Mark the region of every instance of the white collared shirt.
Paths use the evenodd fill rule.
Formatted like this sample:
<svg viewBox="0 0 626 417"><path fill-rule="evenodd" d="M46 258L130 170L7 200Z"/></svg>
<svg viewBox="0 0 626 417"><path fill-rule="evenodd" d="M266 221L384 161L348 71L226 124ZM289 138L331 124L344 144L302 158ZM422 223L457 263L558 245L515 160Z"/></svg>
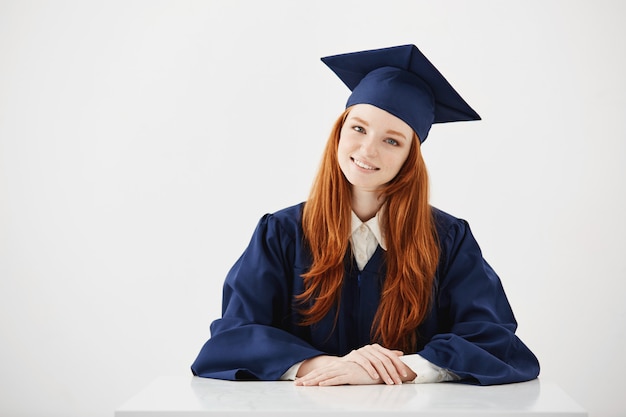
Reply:
<svg viewBox="0 0 626 417"><path fill-rule="evenodd" d="M387 250L384 239L380 229L379 219L380 211L372 218L366 222L362 222L356 214L352 210L351 231L351 236L350 238L353 254L359 270L363 269L376 250L379 244L383 250Z"/></svg>

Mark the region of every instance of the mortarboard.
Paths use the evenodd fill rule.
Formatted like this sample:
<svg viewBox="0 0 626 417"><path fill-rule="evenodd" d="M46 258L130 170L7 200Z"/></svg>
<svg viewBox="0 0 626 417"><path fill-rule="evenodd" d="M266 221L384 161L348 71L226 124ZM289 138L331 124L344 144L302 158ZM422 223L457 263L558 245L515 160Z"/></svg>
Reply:
<svg viewBox="0 0 626 417"><path fill-rule="evenodd" d="M480 116L473 110L414 44L362 51L320 58L346 85L352 92L347 102L346 107L356 104L371 104L388 112L406 122L417 134L421 143L425 140L432 124L459 121L480 120Z"/></svg>

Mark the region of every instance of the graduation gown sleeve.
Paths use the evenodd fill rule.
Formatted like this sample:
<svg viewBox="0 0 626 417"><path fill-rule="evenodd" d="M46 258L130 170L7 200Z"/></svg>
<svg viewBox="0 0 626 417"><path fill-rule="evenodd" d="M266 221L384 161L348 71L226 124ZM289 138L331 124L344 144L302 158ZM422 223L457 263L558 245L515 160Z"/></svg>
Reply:
<svg viewBox="0 0 626 417"><path fill-rule="evenodd" d="M539 372L539 364L537 358L515 334L517 324L499 278L494 271L483 258L481 251L466 222L435 210L441 245L440 263L437 273L434 305L430 320L423 324L424 330L431 335L419 353L423 357L436 365L451 371L466 381L486 385L525 381L536 378Z"/></svg>
<svg viewBox="0 0 626 417"><path fill-rule="evenodd" d="M277 380L294 364L323 353L307 343L295 316L292 305L295 282L301 281L294 261L298 243L295 233L294 219L299 216L284 216L266 215L258 223L248 247L229 272L225 280L223 292L222 317L211 324L211 337L205 344L191 367L194 375L229 380Z"/></svg>

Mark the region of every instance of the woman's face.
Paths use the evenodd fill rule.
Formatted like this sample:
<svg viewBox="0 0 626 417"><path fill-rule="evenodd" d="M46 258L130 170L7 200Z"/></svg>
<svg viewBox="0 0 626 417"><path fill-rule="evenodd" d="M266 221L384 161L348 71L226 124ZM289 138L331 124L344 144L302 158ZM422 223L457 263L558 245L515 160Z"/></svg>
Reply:
<svg viewBox="0 0 626 417"><path fill-rule="evenodd" d="M407 159L413 138L413 131L410 126L400 119L387 112L369 104L357 104L352 107L341 129L338 147L338 161L343 174L352 185L354 190L376 191L389 182L396 176Z"/></svg>

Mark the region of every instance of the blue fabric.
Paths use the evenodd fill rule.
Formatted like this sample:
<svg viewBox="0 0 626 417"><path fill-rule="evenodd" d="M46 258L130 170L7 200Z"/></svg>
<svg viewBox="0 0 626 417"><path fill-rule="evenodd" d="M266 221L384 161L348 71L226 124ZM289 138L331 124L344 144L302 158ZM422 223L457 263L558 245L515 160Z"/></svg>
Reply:
<svg viewBox="0 0 626 417"><path fill-rule="evenodd" d="M333 309L322 321L312 326L298 326L301 318L294 307L294 296L303 291L303 282L300 276L311 265L311 256L306 247L301 226L302 203L263 217L258 224L248 247L229 272L224 284L222 317L211 324L211 338L206 342L192 366L193 373L198 376L233 380L242 379L276 380L295 363L321 354L344 355L354 349L370 343L370 330L385 277L384 251L379 247L363 270L359 272L351 256L346 256L346 272L339 312ZM418 329L419 343L415 352L436 365L454 372L466 382L487 385L533 380L539 374L539 363L534 355L515 334L517 324L499 278L484 259L467 223L433 208L441 246L441 255L436 277L434 304L430 314Z"/></svg>
<svg viewBox="0 0 626 417"><path fill-rule="evenodd" d="M348 99L346 107L357 104L371 104L396 116L409 125L417 134L421 142L425 141L433 123L441 123L459 121L480 120L480 117L457 92L439 71L415 45L403 45L392 47L354 52L320 58L344 83L353 92Z"/></svg>

